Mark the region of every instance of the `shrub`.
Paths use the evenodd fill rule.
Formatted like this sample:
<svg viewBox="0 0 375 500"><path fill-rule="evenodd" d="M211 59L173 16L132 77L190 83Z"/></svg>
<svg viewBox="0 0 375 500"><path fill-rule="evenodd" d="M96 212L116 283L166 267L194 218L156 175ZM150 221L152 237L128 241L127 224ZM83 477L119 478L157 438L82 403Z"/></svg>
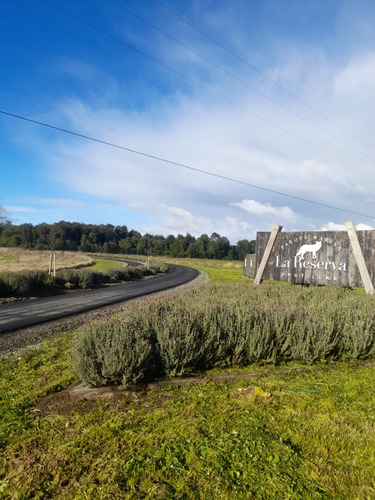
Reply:
<svg viewBox="0 0 375 500"><path fill-rule="evenodd" d="M41 271L38 270L34 271L28 271L24 274L29 278L30 282L30 287L32 290L45 289L51 288L53 285L53 278L48 273Z"/></svg>
<svg viewBox="0 0 375 500"><path fill-rule="evenodd" d="M78 288L79 284L79 278L78 271L73 269L65 269L58 271L56 275L56 283L61 286L65 286L68 288Z"/></svg>
<svg viewBox="0 0 375 500"><path fill-rule="evenodd" d="M144 323L137 318L131 317L121 322L105 320L87 325L77 338L73 352L73 365L85 383L92 386L96 386L112 384L126 386L149 378L155 374L155 367L161 364L157 362L157 354L153 337L149 335Z"/></svg>
<svg viewBox="0 0 375 500"><path fill-rule="evenodd" d="M4 273L1 273L0 276L0 296L5 296L9 295L9 289Z"/></svg>
<svg viewBox="0 0 375 500"><path fill-rule="evenodd" d="M77 271L78 283L78 287L82 289L88 289L93 287L95 283L95 273L92 271L84 269L80 269L78 270Z"/></svg>
<svg viewBox="0 0 375 500"><path fill-rule="evenodd" d="M127 270L128 279L131 280L136 280L141 278L146 271L146 269L145 268L137 267L128 267Z"/></svg>
<svg viewBox="0 0 375 500"><path fill-rule="evenodd" d="M114 317L108 317L106 321L86 326L79 334L75 354L75 365L81 379L92 385L111 383L130 384L156 376L179 376L199 372L217 366L225 367L245 365L251 363L277 363L281 361L295 360L310 364L319 361L345 359L364 359L375 356L375 297L333 287L321 288L307 288L291 286L276 287L271 285L255 287L244 284L223 283L210 285L167 299L143 300L140 304L131 306L124 314Z"/></svg>
<svg viewBox="0 0 375 500"><path fill-rule="evenodd" d="M21 295L26 295L30 291L31 287L31 280L29 276L23 273L11 272L5 272L1 274L3 283L3 288L6 292L6 294Z"/></svg>
<svg viewBox="0 0 375 500"><path fill-rule="evenodd" d="M50 288L53 286L53 280L47 273L36 270L37 271L15 272L4 272L0 274L0 294L3 296L7 296L11 295L22 296L34 291Z"/></svg>
<svg viewBox="0 0 375 500"><path fill-rule="evenodd" d="M126 281L128 278L128 273L127 268L112 268L101 272L104 277L105 277L106 281L106 282L112 280L110 279L117 281Z"/></svg>
<svg viewBox="0 0 375 500"><path fill-rule="evenodd" d="M128 267L108 269L104 271L96 271L85 268L69 269L62 269L57 271L55 281L49 274L42 271L10 272L6 272L0 273L0 295L4 296L15 295L25 295L34 290L47 289L55 285L69 289L86 289L94 287L104 283L113 282L118 282L141 279L144 275L155 274L161 270L164 272L169 267L165 263L153 261L150 269L141 266L137 268Z"/></svg>

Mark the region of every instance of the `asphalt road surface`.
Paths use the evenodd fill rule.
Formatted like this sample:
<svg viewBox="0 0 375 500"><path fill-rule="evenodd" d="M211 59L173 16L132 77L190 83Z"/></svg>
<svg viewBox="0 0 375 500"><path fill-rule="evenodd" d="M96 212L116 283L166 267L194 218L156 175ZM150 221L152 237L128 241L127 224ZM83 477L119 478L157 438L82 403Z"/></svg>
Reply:
<svg viewBox="0 0 375 500"><path fill-rule="evenodd" d="M0 333L22 328L84 312L108 305L157 292L184 284L192 280L199 274L197 270L180 266L174 265L169 273L161 276L129 283L85 291L21 302L9 303L0 305Z"/></svg>

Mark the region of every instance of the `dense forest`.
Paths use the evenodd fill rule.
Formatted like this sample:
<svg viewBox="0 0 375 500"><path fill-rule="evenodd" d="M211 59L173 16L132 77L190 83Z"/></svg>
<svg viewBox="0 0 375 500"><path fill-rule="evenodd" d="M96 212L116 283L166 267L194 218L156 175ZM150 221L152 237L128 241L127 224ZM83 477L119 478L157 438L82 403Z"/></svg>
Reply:
<svg viewBox="0 0 375 500"><path fill-rule="evenodd" d="M242 260L247 253L254 253L255 247L255 241L241 240L235 245L231 245L227 237L214 233L210 236L203 234L197 238L189 234L176 236L172 235L167 236L146 234L142 235L134 230L128 230L127 226L100 225L96 225L62 221L52 224L42 223L35 226L29 223L14 226L10 221L0 220L0 247L22 247L28 249L49 250L63 250L102 253L116 253L161 256L220 259Z"/></svg>

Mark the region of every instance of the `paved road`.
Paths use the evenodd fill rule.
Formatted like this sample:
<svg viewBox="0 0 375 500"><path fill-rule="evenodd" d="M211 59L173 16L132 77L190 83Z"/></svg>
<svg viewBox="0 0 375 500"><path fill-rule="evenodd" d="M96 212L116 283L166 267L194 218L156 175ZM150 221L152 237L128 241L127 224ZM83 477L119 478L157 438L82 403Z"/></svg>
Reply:
<svg viewBox="0 0 375 500"><path fill-rule="evenodd" d="M109 287L51 297L46 297L24 302L19 302L0 305L0 333L26 327L47 321L59 319L68 316L84 312L100 307L138 297L181 285L194 279L199 273L193 269L175 265L168 274L153 278Z"/></svg>

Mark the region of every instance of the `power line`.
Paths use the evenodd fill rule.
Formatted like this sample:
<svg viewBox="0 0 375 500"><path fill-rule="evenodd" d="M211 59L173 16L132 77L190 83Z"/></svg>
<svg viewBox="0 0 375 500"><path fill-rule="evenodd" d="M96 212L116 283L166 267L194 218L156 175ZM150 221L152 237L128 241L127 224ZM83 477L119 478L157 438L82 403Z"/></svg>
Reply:
<svg viewBox="0 0 375 500"><path fill-rule="evenodd" d="M267 188L226 176L170 160L147 153L113 143L96 138L36 120L2 110L0 110L1 114L41 126L67 134L97 143L132 153L144 157L165 163L173 166L182 168L207 175L227 181L261 190L267 192L323 207L367 218L374 219L375 216L360 213L315 201Z"/></svg>
<svg viewBox="0 0 375 500"><path fill-rule="evenodd" d="M106 32L101 29L55 4L49 0L43 0L47 3L63 13L99 33L111 39L151 61L189 82L220 99L238 108L279 130L280 130L314 148L343 163L371 176L375 177L375 173L366 170L348 161L341 158L321 147L274 123L242 105L237 103L204 85L196 81L174 69L164 63L116 37Z"/></svg>
<svg viewBox="0 0 375 500"><path fill-rule="evenodd" d="M320 111L316 109L305 101L272 79L263 72L254 66L237 54L206 33L196 25L189 21L159 0L153 0L157 3L170 12L175 16L193 28L200 33L206 38L221 48L264 78L312 111L320 116L333 125L370 149L375 151L375 148L356 136L351 132L332 120Z"/></svg>
<svg viewBox="0 0 375 500"><path fill-rule="evenodd" d="M366 158L374 162L375 162L375 159L350 144L324 129L287 106L258 89L241 78L235 75L210 59L206 57L158 27L132 11L115 0L107 0L142 22L192 53L221 71L222 72L244 85L249 89L290 113L311 126L342 144Z"/></svg>

